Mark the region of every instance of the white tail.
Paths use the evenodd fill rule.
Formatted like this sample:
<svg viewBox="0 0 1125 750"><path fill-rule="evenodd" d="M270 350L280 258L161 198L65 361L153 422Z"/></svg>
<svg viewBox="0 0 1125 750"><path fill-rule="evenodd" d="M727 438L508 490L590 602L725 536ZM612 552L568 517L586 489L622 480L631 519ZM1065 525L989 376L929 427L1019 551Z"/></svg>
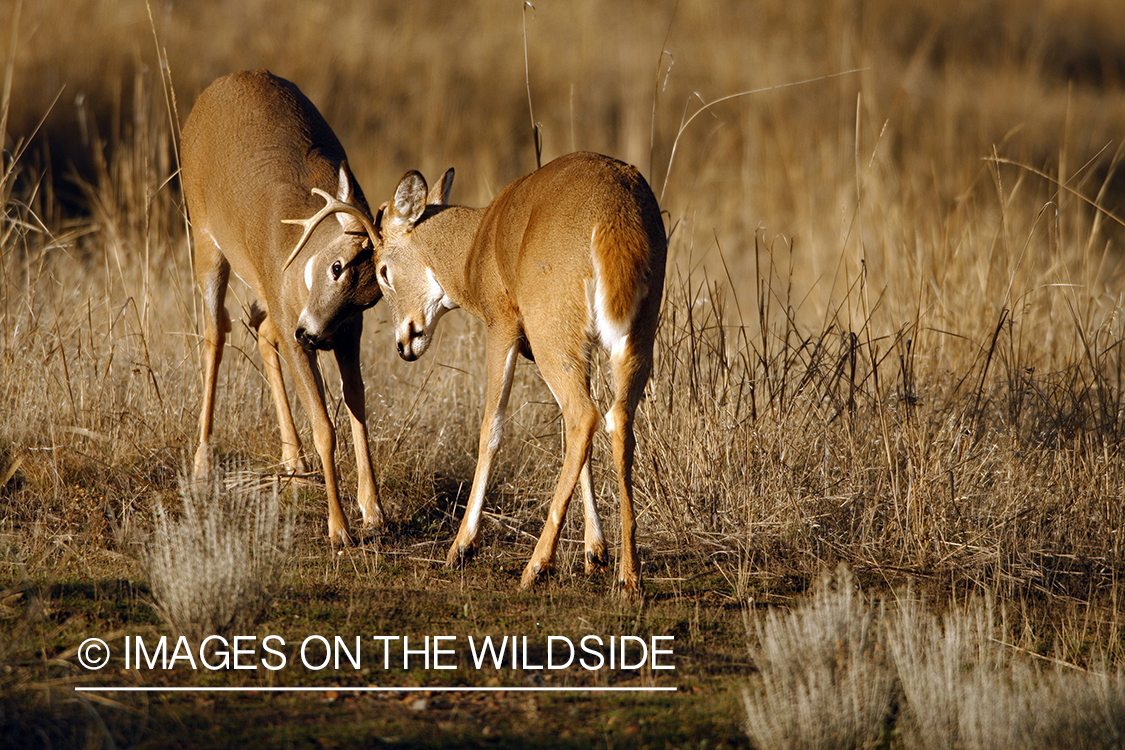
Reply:
<svg viewBox="0 0 1125 750"><path fill-rule="evenodd" d="M563 412L566 430L564 463L543 532L522 576L521 586L528 587L553 566L559 531L576 484L580 484L584 501L586 569L589 573L608 564L605 543L596 511L589 465L591 442L600 417L589 393L591 346L598 342L609 351L616 395L606 418L619 480L622 552L619 574L625 595L635 597L643 592L635 543L632 484L634 445L633 418L651 371L653 347L663 287L666 239L658 205L647 183L635 168L598 154L580 153L562 157L506 187L485 210L446 206L453 170L447 172L431 194L419 173L408 173L399 184L393 201L382 208L378 279L392 311L400 356L411 361L426 352L439 317L458 306L486 322L488 383L478 462L465 515L447 558L451 565L465 557L476 541L490 467L498 446L517 352L534 359Z"/></svg>
<svg viewBox="0 0 1125 750"><path fill-rule="evenodd" d="M298 396L312 423L315 446L323 468L328 501L328 533L332 542L349 542L348 524L340 505L334 460L335 432L326 410L316 349L333 349L341 372L343 394L350 416L359 476L358 499L366 525L382 525L383 516L367 446L364 389L358 361L363 310L382 298L372 273L374 230L363 194L347 167L344 149L313 104L292 84L265 71L239 72L214 81L200 96L183 130L182 180L194 237L194 271L202 292L205 323L205 367L199 443L194 466L197 478L210 474L213 412L217 373L230 323L224 300L231 269L260 296L261 313L253 316L258 332L258 344L271 385L281 433L283 463L290 473L304 472L299 442L281 372L279 354L286 360ZM317 227L329 213L338 217L338 224ZM289 265L298 254L308 258L304 264ZM286 224L295 222L306 226L303 234Z"/></svg>

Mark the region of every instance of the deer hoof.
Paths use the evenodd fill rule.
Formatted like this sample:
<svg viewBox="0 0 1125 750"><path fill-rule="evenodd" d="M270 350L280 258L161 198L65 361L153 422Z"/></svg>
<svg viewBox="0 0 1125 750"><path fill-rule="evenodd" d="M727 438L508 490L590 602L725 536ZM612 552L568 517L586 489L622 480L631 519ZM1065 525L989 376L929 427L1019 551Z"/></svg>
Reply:
<svg viewBox="0 0 1125 750"><path fill-rule="evenodd" d="M599 549L587 550L585 556L585 575L592 575L603 572L608 568L608 556L604 547Z"/></svg>
<svg viewBox="0 0 1125 750"><path fill-rule="evenodd" d="M337 547L344 548L353 544L353 540L346 525L342 525L334 529L330 523L329 532L329 539L331 547Z"/></svg>
<svg viewBox="0 0 1125 750"><path fill-rule="evenodd" d="M298 456L298 457L283 460L283 464L285 468L286 473L293 476L301 476L309 473L309 468L306 462Z"/></svg>
<svg viewBox="0 0 1125 750"><path fill-rule="evenodd" d="M619 581L619 595L622 603L634 605L642 604L644 600L644 591L642 582L638 576L634 575Z"/></svg>
<svg viewBox="0 0 1125 750"><path fill-rule="evenodd" d="M464 545L455 541L447 554L446 565L452 568L461 568L471 559L475 552L473 545Z"/></svg>
<svg viewBox="0 0 1125 750"><path fill-rule="evenodd" d="M381 507L376 504L370 508L361 504L361 509L363 516L363 525L367 528L382 528L385 524L385 515Z"/></svg>
<svg viewBox="0 0 1125 750"><path fill-rule="evenodd" d="M553 567L550 563L544 564L529 562L523 572L519 586L520 590L526 591L532 588L549 574Z"/></svg>
<svg viewBox="0 0 1125 750"><path fill-rule="evenodd" d="M202 446L197 451L194 460L193 474L195 483L210 479L212 470L212 459L210 447Z"/></svg>

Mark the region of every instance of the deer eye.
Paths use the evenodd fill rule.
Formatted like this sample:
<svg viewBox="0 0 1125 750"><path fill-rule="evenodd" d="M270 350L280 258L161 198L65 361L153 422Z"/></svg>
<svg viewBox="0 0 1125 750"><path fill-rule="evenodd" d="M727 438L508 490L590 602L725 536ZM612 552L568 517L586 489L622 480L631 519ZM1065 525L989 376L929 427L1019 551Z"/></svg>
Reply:
<svg viewBox="0 0 1125 750"><path fill-rule="evenodd" d="M382 283L387 287L391 287L389 276L388 266L384 264L380 267L379 272L379 277Z"/></svg>
<svg viewBox="0 0 1125 750"><path fill-rule="evenodd" d="M331 270L333 280L338 280L343 271L343 266L340 260L337 260L332 263Z"/></svg>

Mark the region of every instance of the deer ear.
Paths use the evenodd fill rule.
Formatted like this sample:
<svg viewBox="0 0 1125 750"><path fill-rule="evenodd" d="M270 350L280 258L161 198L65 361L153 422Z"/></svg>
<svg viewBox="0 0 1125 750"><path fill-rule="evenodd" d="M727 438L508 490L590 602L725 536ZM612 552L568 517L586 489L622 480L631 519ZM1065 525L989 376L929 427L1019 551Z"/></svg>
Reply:
<svg viewBox="0 0 1125 750"><path fill-rule="evenodd" d="M352 198L355 194L355 180L345 160L340 163L338 175L337 200L343 203L352 204ZM364 228L361 222L353 216L337 211L335 215L344 232L364 232Z"/></svg>
<svg viewBox="0 0 1125 750"><path fill-rule="evenodd" d="M340 202L349 203L353 192L354 179L347 164L346 160L340 162L338 174L338 179L337 198Z"/></svg>
<svg viewBox="0 0 1125 750"><path fill-rule="evenodd" d="M411 171L404 176L397 187L390 213L392 222L397 225L406 225L412 228L423 214L426 204L427 185L421 174L416 171Z"/></svg>
<svg viewBox="0 0 1125 750"><path fill-rule="evenodd" d="M427 204L432 205L448 205L454 176L454 168L448 168L438 181L431 189L427 197Z"/></svg>
<svg viewBox="0 0 1125 750"><path fill-rule="evenodd" d="M383 220L389 205L389 202L384 202L378 209L375 215L373 224L377 237L381 242L383 239Z"/></svg>

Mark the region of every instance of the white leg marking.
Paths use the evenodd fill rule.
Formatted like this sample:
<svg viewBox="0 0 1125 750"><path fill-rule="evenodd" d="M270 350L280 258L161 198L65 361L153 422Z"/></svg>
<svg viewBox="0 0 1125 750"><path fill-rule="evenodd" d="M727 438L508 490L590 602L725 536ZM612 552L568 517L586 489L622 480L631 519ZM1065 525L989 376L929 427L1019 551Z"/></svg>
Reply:
<svg viewBox="0 0 1125 750"><path fill-rule="evenodd" d="M582 492L586 532L587 548L593 544L604 543L604 537L596 507L596 501L593 491L589 459L582 469L580 476L580 484Z"/></svg>
<svg viewBox="0 0 1125 750"><path fill-rule="evenodd" d="M222 285L216 277L208 277L204 292L205 304L206 309L217 312L219 311L219 296L222 291Z"/></svg>
<svg viewBox="0 0 1125 750"><path fill-rule="evenodd" d="M221 254L222 249L217 240L214 236L209 229L204 229L203 231L211 240L219 250Z"/></svg>
<svg viewBox="0 0 1125 750"><path fill-rule="evenodd" d="M483 500L487 485L492 461L501 440L508 396L514 375L515 358L518 352L518 345L514 345L507 354L503 381L501 386L500 403L494 415L490 436L485 455L478 457L479 464L466 511L466 523L472 539L476 537L483 511Z"/></svg>

